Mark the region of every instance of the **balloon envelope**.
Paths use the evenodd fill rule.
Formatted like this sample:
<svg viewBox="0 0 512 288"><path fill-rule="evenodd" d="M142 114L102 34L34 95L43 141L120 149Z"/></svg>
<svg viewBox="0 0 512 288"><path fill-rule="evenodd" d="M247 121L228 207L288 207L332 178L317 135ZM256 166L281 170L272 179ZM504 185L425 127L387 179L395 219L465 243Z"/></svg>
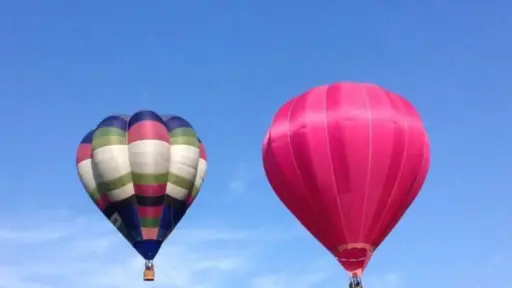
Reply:
<svg viewBox="0 0 512 288"><path fill-rule="evenodd" d="M274 191L284 204L321 244L329 250L350 274L360 275L374 251L395 226L420 191L428 171L430 160L428 139L418 113L410 103L401 97L375 85L354 83L337 83L315 88L289 101L279 109L265 138L263 146L263 159L266 175Z"/></svg>
<svg viewBox="0 0 512 288"><path fill-rule="evenodd" d="M114 115L106 118L84 137L79 146L76 157L77 168L81 182L95 204L145 260L153 260L164 241L178 224L197 195L203 182L207 165L204 147L189 122L178 116L161 116L151 111L141 111L130 116Z"/></svg>

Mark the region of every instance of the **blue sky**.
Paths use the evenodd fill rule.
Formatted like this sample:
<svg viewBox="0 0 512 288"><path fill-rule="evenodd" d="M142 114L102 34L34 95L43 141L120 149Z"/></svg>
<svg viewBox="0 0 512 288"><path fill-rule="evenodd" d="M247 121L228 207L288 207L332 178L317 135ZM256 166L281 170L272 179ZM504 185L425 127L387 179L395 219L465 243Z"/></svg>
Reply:
<svg viewBox="0 0 512 288"><path fill-rule="evenodd" d="M364 277L368 288L511 286L505 266L512 267L510 190L512 134L508 132L512 108L510 78L512 21L509 16L512 4L500 0L364 1L240 1L228 0L206 1L36 1L0 1L0 92L1 98L0 185L3 194L0 204L0 288L124 287L275 288L345 287L347 278L339 265L297 223L272 193L264 177L260 152L262 139L276 109L288 99L313 86L341 80L374 82L403 95L419 109L428 130L432 148L432 168L420 197L373 258ZM109 113L132 113L140 108L185 116L196 127L205 143L209 158L209 172L201 195L157 258L157 283L140 283L142 262L91 203L79 183L75 167L74 152L84 133Z"/></svg>

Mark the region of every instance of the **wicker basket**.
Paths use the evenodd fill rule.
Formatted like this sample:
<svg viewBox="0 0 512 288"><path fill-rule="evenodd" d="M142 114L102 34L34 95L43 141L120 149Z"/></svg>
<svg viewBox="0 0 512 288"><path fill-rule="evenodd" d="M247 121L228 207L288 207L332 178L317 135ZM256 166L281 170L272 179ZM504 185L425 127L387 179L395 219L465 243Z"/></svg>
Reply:
<svg viewBox="0 0 512 288"><path fill-rule="evenodd" d="M144 271L144 281L154 281L155 277L154 269L152 267L150 268L146 268Z"/></svg>

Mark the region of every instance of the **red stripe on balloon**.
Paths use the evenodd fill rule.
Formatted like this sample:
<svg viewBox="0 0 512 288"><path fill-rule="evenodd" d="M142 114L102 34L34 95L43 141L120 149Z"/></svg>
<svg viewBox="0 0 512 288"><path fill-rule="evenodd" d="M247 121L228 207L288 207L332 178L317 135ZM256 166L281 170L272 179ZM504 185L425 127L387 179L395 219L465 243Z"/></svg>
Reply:
<svg viewBox="0 0 512 288"><path fill-rule="evenodd" d="M203 143L201 143L200 146L200 158L206 160L207 160L207 157L205 149Z"/></svg>
<svg viewBox="0 0 512 288"><path fill-rule="evenodd" d="M157 239L158 231L160 229L156 228L141 228L141 229L143 240L155 240Z"/></svg>
<svg viewBox="0 0 512 288"><path fill-rule="evenodd" d="M152 218L152 219L156 218L160 219L162 214L163 209L163 205L157 206L143 206L137 205L137 209L139 217L142 218Z"/></svg>
<svg viewBox="0 0 512 288"><path fill-rule="evenodd" d="M102 211L111 203L109 198L107 194L103 194L99 197L101 198L95 201L95 202L99 209Z"/></svg>
<svg viewBox="0 0 512 288"><path fill-rule="evenodd" d="M76 157L76 163L77 165L82 162L88 159L91 159L92 157L92 144L80 144L77 150Z"/></svg>
<svg viewBox="0 0 512 288"><path fill-rule="evenodd" d="M134 190L136 191L136 195L141 196L149 196L149 197L153 196L153 197L157 196L161 196L165 194L167 186L167 183L163 184L156 184L152 185L144 184L145 185L139 184L133 184L134 186Z"/></svg>
<svg viewBox="0 0 512 288"><path fill-rule="evenodd" d="M131 127L128 131L128 143L132 143L136 141L143 140L160 140L165 142L169 142L169 137L167 129L164 125L159 122L151 120L146 120L137 123Z"/></svg>

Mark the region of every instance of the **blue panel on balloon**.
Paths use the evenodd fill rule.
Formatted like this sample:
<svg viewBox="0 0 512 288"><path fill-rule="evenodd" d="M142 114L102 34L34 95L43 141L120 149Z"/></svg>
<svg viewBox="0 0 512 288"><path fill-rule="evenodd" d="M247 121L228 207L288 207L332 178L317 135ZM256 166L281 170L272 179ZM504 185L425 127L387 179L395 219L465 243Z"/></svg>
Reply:
<svg viewBox="0 0 512 288"><path fill-rule="evenodd" d="M145 240L143 241L135 242L133 246L138 253L146 260L153 260L156 256L162 244L162 241L156 240Z"/></svg>

